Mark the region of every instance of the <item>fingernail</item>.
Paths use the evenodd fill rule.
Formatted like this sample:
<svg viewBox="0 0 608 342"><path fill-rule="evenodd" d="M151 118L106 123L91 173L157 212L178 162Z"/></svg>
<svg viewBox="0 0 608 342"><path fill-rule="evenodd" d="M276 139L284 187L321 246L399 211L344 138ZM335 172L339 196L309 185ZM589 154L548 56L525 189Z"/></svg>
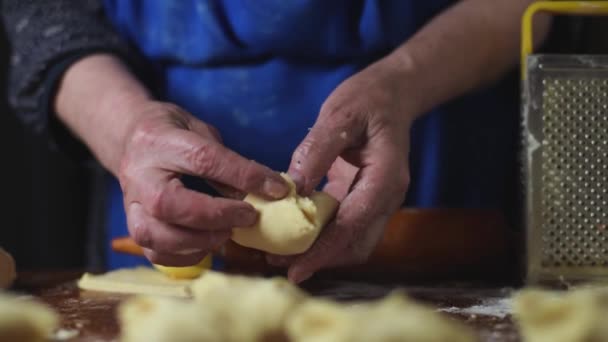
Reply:
<svg viewBox="0 0 608 342"><path fill-rule="evenodd" d="M142 205L138 202L130 202L128 206L128 211L133 212L138 212L142 210Z"/></svg>
<svg viewBox="0 0 608 342"><path fill-rule="evenodd" d="M258 213L256 210L252 209L240 209L237 215L240 219L246 226L250 226L254 225L257 221L258 217Z"/></svg>
<svg viewBox="0 0 608 342"><path fill-rule="evenodd" d="M272 178L266 178L263 185L263 192L267 195L273 198L279 199L285 196L289 190L287 186L284 182L280 182Z"/></svg>

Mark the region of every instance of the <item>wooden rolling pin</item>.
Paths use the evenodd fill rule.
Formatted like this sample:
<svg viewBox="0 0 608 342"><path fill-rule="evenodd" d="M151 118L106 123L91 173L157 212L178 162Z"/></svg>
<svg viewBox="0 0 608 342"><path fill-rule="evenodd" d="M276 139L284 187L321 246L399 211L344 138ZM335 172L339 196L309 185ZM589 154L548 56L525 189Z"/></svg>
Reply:
<svg viewBox="0 0 608 342"><path fill-rule="evenodd" d="M510 254L513 250L514 242L513 234L509 229L503 216L498 211L471 209L401 209L392 216L388 224L383 237L366 263L360 265L340 268L332 271L341 273L367 277L371 276L442 277L455 274L488 273L506 273L511 271L516 264ZM224 265L227 270L234 270L258 272L270 272L276 269L266 263L262 252L243 247L231 242L213 252L224 260ZM115 239L112 243L112 249L118 252L142 255L142 250L130 237Z"/></svg>
<svg viewBox="0 0 608 342"><path fill-rule="evenodd" d="M515 256L516 236L508 226L505 218L499 211L471 209L402 209L394 214L388 223L383 237L366 263L362 265L341 268L335 271L365 277L375 276L380 277L384 276L422 278L442 278L456 276L480 275L485 279L496 278L495 275L504 279L510 278L518 271Z"/></svg>

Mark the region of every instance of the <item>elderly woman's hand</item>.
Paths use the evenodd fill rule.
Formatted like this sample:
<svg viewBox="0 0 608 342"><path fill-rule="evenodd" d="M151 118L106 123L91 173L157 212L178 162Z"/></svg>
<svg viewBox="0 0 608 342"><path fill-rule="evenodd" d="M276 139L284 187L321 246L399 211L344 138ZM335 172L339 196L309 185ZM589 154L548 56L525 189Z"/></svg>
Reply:
<svg viewBox="0 0 608 342"><path fill-rule="evenodd" d="M179 178L183 175L196 176L208 181L222 190L231 192L254 193L269 198L280 198L287 193L287 186L280 176L266 167L245 158L223 146L216 130L175 105L160 102L146 101L139 108L138 120L133 126L125 145L118 175L123 192L129 232L137 243L142 246L148 259L153 263L170 266L184 266L196 264L212 249L224 243L230 238L233 227L246 227L255 224L258 214L251 205L240 200L214 197L186 188Z"/></svg>
<svg viewBox="0 0 608 342"><path fill-rule="evenodd" d="M367 68L343 82L325 101L315 124L305 139L294 152L289 172L303 194L309 194L327 174L329 180L324 190L341 199L341 204L333 222L326 227L317 241L306 253L290 261L289 278L297 282L302 281L321 268L362 262L366 260L381 237L388 219L402 205L409 181L408 159L409 145L409 132L413 117L411 104L398 63L388 60L383 60Z"/></svg>
<svg viewBox="0 0 608 342"><path fill-rule="evenodd" d="M156 264L168 266L187 266L197 264L211 250L229 240L234 227L246 227L255 224L259 213L251 205L241 200L246 193L254 193L266 198L279 199L286 195L289 189L281 176L267 167L245 158L224 146L216 130L176 105L155 101L145 87L134 78L122 62L113 55L99 54L83 58L70 67L62 79L54 102L58 118L89 147L97 159L120 181L129 232L137 243L143 247L149 260ZM197 177L209 183L228 198L214 197L188 188L181 182L184 175Z"/></svg>

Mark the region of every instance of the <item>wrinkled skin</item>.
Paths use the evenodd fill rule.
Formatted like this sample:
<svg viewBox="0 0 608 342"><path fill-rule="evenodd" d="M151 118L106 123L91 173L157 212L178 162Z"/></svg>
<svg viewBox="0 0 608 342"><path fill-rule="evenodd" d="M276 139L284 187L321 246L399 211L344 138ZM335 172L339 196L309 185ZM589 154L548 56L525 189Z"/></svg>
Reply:
<svg viewBox="0 0 608 342"><path fill-rule="evenodd" d="M324 190L340 200L341 204L334 220L324 230L311 249L302 255L294 257L267 256L270 263L283 266L290 265L289 278L296 282L303 281L321 268L360 263L366 260L381 237L388 219L402 205L409 181L408 157L409 147L409 130L413 120L409 113L405 90L400 87L398 76L385 64L377 63L346 80L329 96L323 105L315 125L293 154L289 172L302 194L309 194L327 174L328 180Z"/></svg>
<svg viewBox="0 0 608 342"><path fill-rule="evenodd" d="M342 83L326 100L310 133L294 153L289 172L303 194L309 193L327 173L329 181L325 189L342 201L335 218L308 252L291 258L268 257L274 264L289 265L289 277L298 283L322 268L365 260L380 237L388 217L400 204L407 189L409 178L407 160L410 127L415 118L438 105L478 87L495 81L517 61L521 15L533 0L509 0L497 1L471 0L460 1L436 16L413 36L388 55ZM151 261L167 265L195 264L212 246L220 244L228 238L231 225L245 226L255 221L255 214L249 205L229 198L241 198L244 192L253 192L271 198L280 198L287 189L277 174L224 148L213 129L174 106L151 101L152 96L114 55L100 54L83 58L68 69L59 85L54 106L59 119L88 146L103 166L119 179L125 195L124 201L130 233L144 246ZM180 180L180 174L199 176L212 184L228 198L215 199L185 189ZM540 43L549 30L550 17L537 15L533 42Z"/></svg>
<svg viewBox="0 0 608 342"><path fill-rule="evenodd" d="M233 227L246 227L255 224L258 215L252 206L238 199L251 192L272 199L282 198L288 191L280 176L266 167L245 159L222 145L217 131L174 105L151 101L141 110L147 112L144 120L135 125L124 151L119 177L123 191L129 231L151 262L172 266L189 265L200 261L210 250L228 241ZM311 249L302 255L289 257L268 256L269 263L289 267L289 279L300 283L322 268L360 263L366 260L381 237L389 216L402 204L409 180L408 164L409 132L412 120L396 75L382 64L375 64L343 82L326 100L312 129L293 154L289 172L303 195L310 194L326 174L329 179L323 190L340 200L341 204L334 219L324 230ZM228 198L216 198L185 188L179 178L183 173L203 178Z"/></svg>
<svg viewBox="0 0 608 342"><path fill-rule="evenodd" d="M286 195L288 188L280 176L266 167L242 157L223 146L216 130L174 105L158 102L149 102L141 107L144 119L134 125L120 165L119 179L123 192L129 232L136 242L144 248L146 257L153 263L169 266L185 266L197 263L214 248L224 243L230 238L233 227L247 227L255 224L258 214L251 205L240 200L228 198L216 198L186 188L179 178L184 174L197 176L207 180L220 191L234 198L242 198L243 193L255 193L266 198L277 199Z"/></svg>

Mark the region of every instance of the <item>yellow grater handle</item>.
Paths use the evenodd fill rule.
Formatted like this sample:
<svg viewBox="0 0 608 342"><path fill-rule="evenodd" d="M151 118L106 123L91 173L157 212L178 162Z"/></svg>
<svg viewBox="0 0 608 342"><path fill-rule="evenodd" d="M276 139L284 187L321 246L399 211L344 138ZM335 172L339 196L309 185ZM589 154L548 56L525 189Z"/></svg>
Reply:
<svg viewBox="0 0 608 342"><path fill-rule="evenodd" d="M526 10L523 16L522 23L521 63L522 79L526 78L527 56L533 52L533 41L532 28L534 15L540 12L546 12L556 14L587 15L608 15L608 1L537 1L530 5Z"/></svg>

